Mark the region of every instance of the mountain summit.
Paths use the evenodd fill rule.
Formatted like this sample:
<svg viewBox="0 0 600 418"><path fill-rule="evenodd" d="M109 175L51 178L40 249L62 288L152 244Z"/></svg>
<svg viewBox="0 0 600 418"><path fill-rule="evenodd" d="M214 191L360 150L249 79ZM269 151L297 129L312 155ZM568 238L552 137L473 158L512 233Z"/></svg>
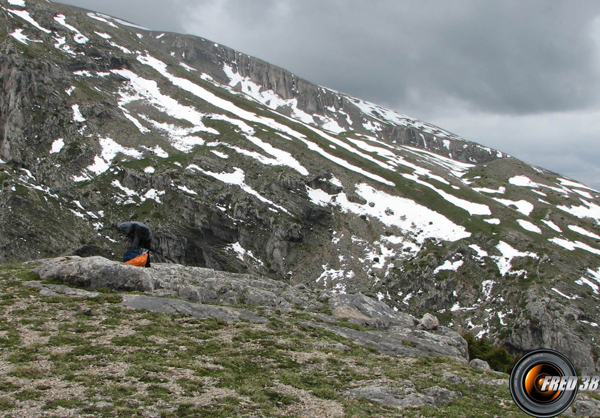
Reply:
<svg viewBox="0 0 600 418"><path fill-rule="evenodd" d="M39 0L0 0L0 84L1 169L0 260L7 262L67 254L102 255L118 260L123 249L115 224L137 219L153 227L153 258L163 261L257 275L342 293L362 292L376 297L394 309L417 315L434 311L443 325L494 339L517 353L545 346L565 353L586 374L599 370L597 299L600 289L600 193L580 183L464 139L435 126L333 90L310 83L285 70L203 38L149 30L114 17Z"/></svg>

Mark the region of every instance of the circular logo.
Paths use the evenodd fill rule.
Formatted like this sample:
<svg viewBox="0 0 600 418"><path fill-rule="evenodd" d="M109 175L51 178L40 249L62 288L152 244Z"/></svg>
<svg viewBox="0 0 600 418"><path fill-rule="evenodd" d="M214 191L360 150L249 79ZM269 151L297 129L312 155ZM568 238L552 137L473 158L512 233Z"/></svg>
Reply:
<svg viewBox="0 0 600 418"><path fill-rule="evenodd" d="M549 418L560 414L570 407L576 397L578 386L576 371L571 362L562 354L550 349L541 349L527 354L520 359L514 367L510 377L510 390L513 400L522 411L534 417Z"/></svg>

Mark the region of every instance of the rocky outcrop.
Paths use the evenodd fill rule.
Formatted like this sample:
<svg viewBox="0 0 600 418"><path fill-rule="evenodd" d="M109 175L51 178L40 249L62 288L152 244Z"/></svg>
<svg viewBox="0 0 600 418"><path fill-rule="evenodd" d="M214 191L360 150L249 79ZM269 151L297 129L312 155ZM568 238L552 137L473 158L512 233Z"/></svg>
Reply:
<svg viewBox="0 0 600 418"><path fill-rule="evenodd" d="M123 296L123 304L134 309L139 309L168 314L178 314L190 316L200 319L216 318L224 321L245 320L250 322L268 324L269 320L244 309L238 309L229 307L217 306L196 303L192 303L175 299L160 297L154 297L142 295L133 295L127 294Z"/></svg>
<svg viewBox="0 0 600 418"><path fill-rule="evenodd" d="M175 313L202 318L216 318L227 321L243 319L252 322L269 323L264 313L288 314L292 312L310 313L316 319L312 321L301 320L303 324L328 330L353 341L358 344L372 347L387 355L424 356L448 356L465 363L468 359L467 342L457 333L445 327L439 327L435 330L418 329L418 321L409 314L392 310L386 304L363 295L337 294L311 290L302 285L294 286L267 278L171 264L155 264L151 269L129 266L100 257L83 258L72 256L43 260L33 270L43 279L55 279L71 285L100 289L107 288L116 291L142 292L143 294L122 294L123 304L132 308L165 313ZM62 285L38 283L33 282L28 285L41 287L46 295L56 292L73 296L94 297L99 294ZM341 320L354 324L358 329L345 326ZM317 313L331 309L331 314Z"/></svg>
<svg viewBox="0 0 600 418"><path fill-rule="evenodd" d="M210 269L184 266L176 264L154 264L152 268L146 269L129 266L100 257L81 258L74 256L47 260L34 270L42 279L55 278L73 285L89 287L93 289L104 288L125 291L138 291L161 296L177 296L187 301L206 303L217 303L231 305L245 304L270 308L286 313L293 308L304 309L315 309L322 304L315 302L315 293L299 286L297 291L292 287L268 278L217 271Z"/></svg>
<svg viewBox="0 0 600 418"><path fill-rule="evenodd" d="M348 390L343 394L350 397L363 398L388 406L394 407L401 409L410 407L431 406L437 406L447 404L462 396L461 392L448 390L435 385L420 392L417 391L413 382L409 380L400 382L395 382L395 386L388 386L383 382L374 382L367 385Z"/></svg>

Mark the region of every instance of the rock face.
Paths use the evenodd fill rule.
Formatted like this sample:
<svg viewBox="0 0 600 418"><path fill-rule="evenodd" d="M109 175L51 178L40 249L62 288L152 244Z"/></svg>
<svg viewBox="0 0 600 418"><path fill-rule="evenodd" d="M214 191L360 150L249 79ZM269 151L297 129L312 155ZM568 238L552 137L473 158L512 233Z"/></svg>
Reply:
<svg viewBox="0 0 600 418"><path fill-rule="evenodd" d="M431 331L416 329L417 320L408 314L394 311L383 303L362 295L338 295L328 292L317 292L302 286L293 286L262 277L214 271L209 269L169 264L155 264L151 269L129 266L99 257L84 258L73 256L44 260L33 270L43 279L51 278L72 285L89 287L93 289L107 288L118 291L137 291L145 294L123 294L123 304L136 309L143 309L164 313L176 313L202 318L216 318L227 321L242 319L252 322L269 323L268 319L258 313L228 305L243 305L269 313L311 312L316 321L305 321L306 325L330 330L359 344L372 347L387 355L428 356L449 356L465 362L469 359L466 341L457 333L444 327ZM75 296L94 297L99 294L65 286L31 283L46 290ZM367 327L359 330L348 328L339 324L340 318ZM332 306L332 315L316 313ZM168 296L178 296L183 300L175 299Z"/></svg>
<svg viewBox="0 0 600 418"><path fill-rule="evenodd" d="M283 69L199 37L141 30L109 17L98 20L84 11L41 0L26 0L25 5L7 4L0 20L0 263L71 254L119 259L125 246L113 225L130 220L142 221L153 229L152 259L160 270L165 263L207 268L202 282L164 283L158 278L135 272L122 286L178 296L191 303L251 303L282 311L324 303L337 319L380 331L413 328L406 314L419 318L429 312L439 320L423 319L417 331L437 332L445 327L486 336L517 354L545 346L563 352L584 372L594 374L600 365L597 295L600 272L600 194L586 186L459 137L433 125L304 80ZM297 301L280 283L317 290ZM341 299L317 301L321 291L353 294L356 301ZM214 285L219 270L241 274L226 285ZM241 283L249 276L274 279L255 288ZM89 274L98 287L115 285L108 279ZM187 278L185 267L180 267L170 276ZM63 14L67 27L55 18ZM377 300L390 307L371 306Z"/></svg>

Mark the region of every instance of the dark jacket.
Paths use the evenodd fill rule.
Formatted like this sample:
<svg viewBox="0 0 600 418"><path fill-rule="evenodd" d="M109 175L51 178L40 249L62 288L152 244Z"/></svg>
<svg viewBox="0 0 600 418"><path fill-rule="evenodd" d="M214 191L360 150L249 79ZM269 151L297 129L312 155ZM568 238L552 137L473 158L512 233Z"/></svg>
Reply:
<svg viewBox="0 0 600 418"><path fill-rule="evenodd" d="M126 222L118 225L118 229L130 240L130 248L138 252L141 249L150 249L151 245L152 235L150 228L144 224L139 222Z"/></svg>

